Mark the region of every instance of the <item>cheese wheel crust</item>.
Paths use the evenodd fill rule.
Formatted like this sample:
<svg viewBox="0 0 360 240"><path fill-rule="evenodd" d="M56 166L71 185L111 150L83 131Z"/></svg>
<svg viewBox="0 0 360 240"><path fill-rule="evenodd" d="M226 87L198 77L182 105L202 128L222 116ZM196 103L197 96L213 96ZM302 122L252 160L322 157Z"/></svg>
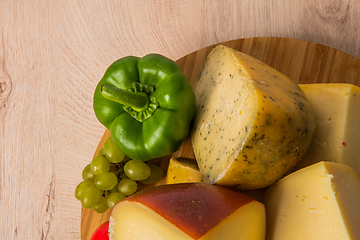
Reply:
<svg viewBox="0 0 360 240"><path fill-rule="evenodd" d="M316 121L311 105L300 88L290 79L270 66L248 55L220 45L213 49L205 62L195 87L197 109L192 136L192 142L195 154L204 182L227 186L235 186L241 189L255 189L269 186L286 174L300 161L307 150L312 139L316 125Z"/></svg>

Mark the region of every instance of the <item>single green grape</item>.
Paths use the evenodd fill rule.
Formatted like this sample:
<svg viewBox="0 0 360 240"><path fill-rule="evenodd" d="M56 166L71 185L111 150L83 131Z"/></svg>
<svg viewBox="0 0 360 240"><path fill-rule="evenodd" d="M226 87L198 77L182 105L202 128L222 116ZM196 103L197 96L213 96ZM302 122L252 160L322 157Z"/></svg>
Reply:
<svg viewBox="0 0 360 240"><path fill-rule="evenodd" d="M94 181L94 185L101 190L110 190L115 187L118 183L118 179L115 173L111 172L106 172L98 175L96 177Z"/></svg>
<svg viewBox="0 0 360 240"><path fill-rule="evenodd" d="M120 179L129 179L129 177L126 177L128 176L124 173L120 174Z"/></svg>
<svg viewBox="0 0 360 240"><path fill-rule="evenodd" d="M119 167L117 165L116 171L117 175L122 175L120 174L124 173L124 169L123 166Z"/></svg>
<svg viewBox="0 0 360 240"><path fill-rule="evenodd" d="M85 180L81 182L80 182L75 189L75 195L76 199L81 200L82 195L85 189L91 186L94 186L94 182L90 180Z"/></svg>
<svg viewBox="0 0 360 240"><path fill-rule="evenodd" d="M128 196L134 194L136 191L138 186L136 182L134 180L130 179L124 179L120 181L118 185L118 191L126 196Z"/></svg>
<svg viewBox="0 0 360 240"><path fill-rule="evenodd" d="M110 164L106 157L102 156L97 156L91 161L90 166L90 167L92 171L95 175L98 175L107 172L109 172L110 168Z"/></svg>
<svg viewBox="0 0 360 240"><path fill-rule="evenodd" d="M96 186L88 186L83 192L81 196L81 203L84 208L92 208L99 202L102 195L103 191L99 190Z"/></svg>
<svg viewBox="0 0 360 240"><path fill-rule="evenodd" d="M144 180L139 181L144 184L153 184L157 182L163 178L163 170L157 165L152 163L148 163L149 168L150 166L151 172L151 173L149 177Z"/></svg>
<svg viewBox="0 0 360 240"><path fill-rule="evenodd" d="M125 156L125 154L116 146L111 137L110 137L105 141L103 149L103 155L107 158L109 162L114 163L118 163L124 160Z"/></svg>
<svg viewBox="0 0 360 240"><path fill-rule="evenodd" d="M103 156L104 155L103 152L104 151L102 147L98 152L97 156L98 155L99 156Z"/></svg>
<svg viewBox="0 0 360 240"><path fill-rule="evenodd" d="M151 170L150 168L145 162L136 160L129 160L124 166L124 171L127 177L136 181L144 180L150 176Z"/></svg>
<svg viewBox="0 0 360 240"><path fill-rule="evenodd" d="M94 206L93 205L93 210L98 213L103 213L108 209L107 200L105 197L101 196L101 197L98 203Z"/></svg>
<svg viewBox="0 0 360 240"><path fill-rule="evenodd" d="M122 193L118 192L112 192L114 193L110 193L107 197L107 204L110 209L112 209L117 203L126 198Z"/></svg>
<svg viewBox="0 0 360 240"><path fill-rule="evenodd" d="M85 167L82 172L82 176L83 180L89 180L93 181L95 179L96 175L92 172L90 164L89 164L86 166Z"/></svg>
<svg viewBox="0 0 360 240"><path fill-rule="evenodd" d="M109 193L116 192L118 192L118 183L115 187L109 190Z"/></svg>

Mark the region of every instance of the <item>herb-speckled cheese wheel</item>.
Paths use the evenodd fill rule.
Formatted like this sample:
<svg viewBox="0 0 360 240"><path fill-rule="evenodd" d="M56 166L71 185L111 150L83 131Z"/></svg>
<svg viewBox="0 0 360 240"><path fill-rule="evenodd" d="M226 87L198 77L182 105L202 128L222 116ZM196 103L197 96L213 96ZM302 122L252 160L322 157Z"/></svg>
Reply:
<svg viewBox="0 0 360 240"><path fill-rule="evenodd" d="M213 49L206 61L195 86L197 109L192 136L192 142L195 154L204 182L227 186L235 186L241 189L253 189L267 187L289 172L302 158L309 146L316 126L316 122L312 108L301 89L290 79L281 73L260 61L250 56L227 47L220 45Z"/></svg>

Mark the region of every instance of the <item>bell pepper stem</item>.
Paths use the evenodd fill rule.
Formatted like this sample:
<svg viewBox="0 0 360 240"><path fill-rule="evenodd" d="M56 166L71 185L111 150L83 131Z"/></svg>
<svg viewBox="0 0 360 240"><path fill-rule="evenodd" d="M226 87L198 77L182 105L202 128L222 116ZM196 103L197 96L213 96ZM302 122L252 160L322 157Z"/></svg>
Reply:
<svg viewBox="0 0 360 240"><path fill-rule="evenodd" d="M146 93L142 92L133 92L118 88L111 86L107 84L103 84L100 89L102 96L103 96L109 100L117 102L126 106L132 107L135 111L142 111L142 110L147 108L149 104L149 97Z"/></svg>

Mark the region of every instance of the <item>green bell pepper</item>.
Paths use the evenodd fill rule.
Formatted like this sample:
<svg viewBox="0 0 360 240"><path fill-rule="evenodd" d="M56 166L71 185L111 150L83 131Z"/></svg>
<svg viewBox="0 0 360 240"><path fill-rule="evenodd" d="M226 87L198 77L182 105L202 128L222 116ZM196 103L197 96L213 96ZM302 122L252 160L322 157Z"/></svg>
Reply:
<svg viewBox="0 0 360 240"><path fill-rule="evenodd" d="M145 161L151 159L166 156L176 151L184 139L188 135L190 124L195 115L195 96L193 88L177 63L159 54L149 54L141 58L130 56L122 58L111 64L98 84L94 93L93 106L96 117L110 132L114 142L124 154L133 159Z"/></svg>

